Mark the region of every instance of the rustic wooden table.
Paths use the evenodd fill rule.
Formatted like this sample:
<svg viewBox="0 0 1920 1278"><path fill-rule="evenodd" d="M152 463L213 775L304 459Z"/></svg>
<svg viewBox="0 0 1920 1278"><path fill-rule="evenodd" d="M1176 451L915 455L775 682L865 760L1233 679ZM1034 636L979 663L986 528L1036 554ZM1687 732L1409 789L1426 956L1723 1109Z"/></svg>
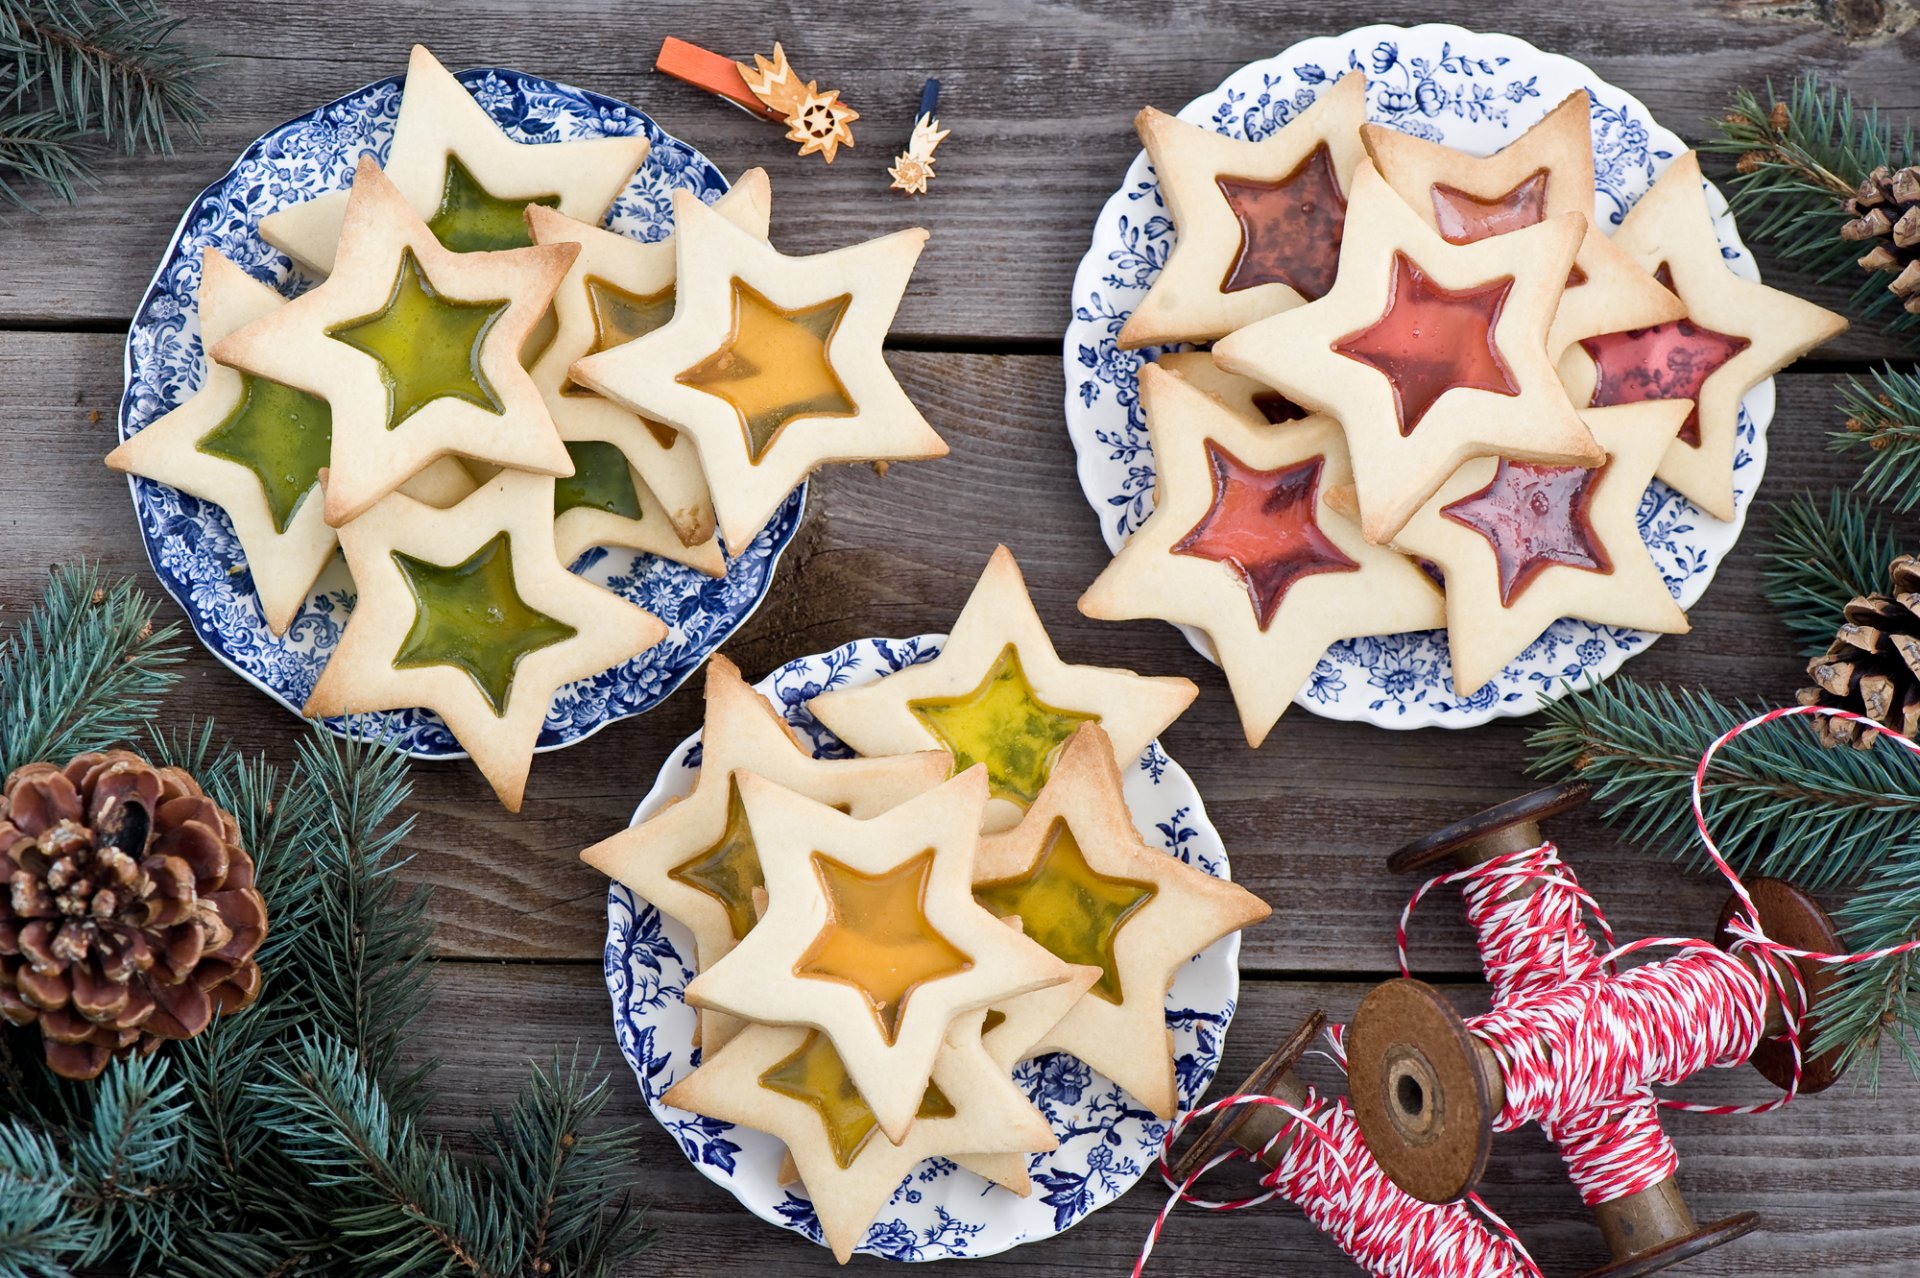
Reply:
<svg viewBox="0 0 1920 1278"><path fill-rule="evenodd" d="M1096 211L1138 147L1128 122L1143 103L1175 109L1240 65L1302 38L1372 21L1489 23L1585 62L1692 140L1735 88L1816 68L1901 116L1920 108L1907 0L1729 0L1313 5L1284 0L827 5L804 3L440 0L383 9L276 0L227 5L175 0L194 36L228 57L206 82L215 106L205 137L169 159L114 161L80 202L0 227L0 605L13 613L36 597L47 565L85 554L152 583L121 479L106 472L126 322L183 206L258 132L352 87L403 68L409 43L425 41L452 67L497 62L593 87L642 106L729 171L764 163L775 177L775 241L792 252L821 249L920 220L934 232L895 331L893 362L908 390L953 446L943 463L824 475L770 597L728 650L749 675L859 636L943 630L998 539L1013 546L1067 658L1195 677L1200 700L1164 739L1199 784L1242 880L1274 905L1274 916L1245 937L1241 1007L1221 1076L1236 1079L1310 1006L1342 1018L1393 965L1392 924L1408 886L1383 872L1383 853L1407 838L1525 788L1525 723L1398 734L1292 713L1259 753L1244 747L1222 679L1163 624L1095 625L1072 607L1107 555L1077 485L1062 423L1059 348L1072 274ZM754 1219L692 1169L651 1121L613 1046L600 970L605 885L574 853L623 824L669 748L697 725L699 698L685 691L654 712L536 762L523 814L507 816L467 765L417 767L409 879L431 889L442 964L418 1052L442 1057L443 1122L468 1131L520 1076L522 1060L579 1041L618 1070L616 1115L647 1130L635 1179L666 1239L630 1273L832 1272L829 1254ZM1691 1264L1687 1274L1913 1274L1920 1260L1920 1084L1891 1062L1878 1095L1857 1083L1764 1119L1671 1117L1691 1203L1703 1220L1750 1208L1764 1213L1764 1231ZM795 62L872 111L859 148L830 169L792 157L773 131L649 70L667 33L741 55L782 38ZM1630 665L1634 676L1779 702L1798 685L1792 645L1760 598L1756 528L1724 565L1686 637L1665 639ZM1155 1259L1159 1273L1355 1273L1293 1209L1276 1206L1230 1217L1179 1215ZM1722 893L1579 819L1564 825L1562 842L1625 936L1704 928ZM1575 1274L1604 1259L1599 1238L1546 1143L1525 1132L1498 1141L1487 1192L1552 1274ZM1858 332L1780 377L1767 495L1826 489L1853 465L1825 452L1836 373L1894 351L1872 332ZM1161 1198L1147 1185L1062 1237L985 1262L1053 1273L1125 1273ZM196 648L174 713L215 717L240 745L288 759L302 727ZM881 157L926 73L944 79L943 120L953 126L935 195L910 207L884 191ZM1445 906L1434 909L1418 961L1437 980L1478 979L1468 935ZM1766 1085L1743 1068L1695 1088L1709 1098L1759 1098Z"/></svg>

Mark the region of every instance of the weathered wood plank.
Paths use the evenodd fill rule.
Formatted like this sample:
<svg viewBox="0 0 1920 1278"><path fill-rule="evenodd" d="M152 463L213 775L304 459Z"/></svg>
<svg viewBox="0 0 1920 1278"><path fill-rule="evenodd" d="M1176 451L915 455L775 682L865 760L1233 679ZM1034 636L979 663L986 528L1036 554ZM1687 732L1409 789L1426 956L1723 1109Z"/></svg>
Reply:
<svg viewBox="0 0 1920 1278"><path fill-rule="evenodd" d="M1905 1119L1920 1103L1920 1082L1891 1065L1878 1096L1852 1082L1759 1119L1672 1114L1664 1120L1681 1154L1681 1178L1691 1206L1704 1221L1751 1209L1763 1215L1761 1231L1687 1266L1688 1275L1824 1273L1890 1278L1910 1274L1920 1235L1910 1196L1920 1177L1920 1133ZM616 1075L609 1122L639 1124L643 1142L633 1181L666 1235L661 1248L622 1272L660 1276L768 1272L826 1275L839 1272L828 1253L755 1218L691 1167L650 1116L607 1031L608 1001L596 965L500 966L462 963L442 967L433 1007L411 1047L418 1054L443 1056L434 1126L445 1133L471 1133L512 1096L526 1062L581 1043ZM1149 1273L1345 1277L1358 1273L1290 1205L1274 1204L1235 1215L1175 1214ZM1604 1247L1549 1145L1532 1129L1499 1137L1484 1194L1517 1230L1549 1274L1576 1274L1605 1261ZM1061 1237L1017 1249L980 1266L1080 1275L1125 1273L1164 1198L1151 1179ZM1357 983L1247 981L1214 1095L1241 1079L1310 1007L1345 1018L1368 987ZM1745 1103L1765 1098L1769 1087L1749 1070L1717 1071L1685 1091L1692 1098ZM885 1262L860 1257L847 1272L882 1273Z"/></svg>
<svg viewBox="0 0 1920 1278"><path fill-rule="evenodd" d="M775 240L792 251L815 251L919 220L935 232L896 331L919 343L1054 343L1067 317L1070 280L1096 213L1138 149L1129 121L1143 104L1175 109L1240 67L1307 36L1341 31L1350 19L1299 0L1136 6L1089 0L1035 6L964 0L943 6L935 36L916 6L879 6L850 22L840 10L803 1L758 5L749 16L699 0L625 7L614 21L594 0L558 0L528 23L518 9L482 0L409 8L401 18L367 8L348 19L314 0L276 0L241 6L198 0L177 5L194 36L231 59L206 82L216 105L204 139L169 159L111 159L85 201L6 225L7 270L0 273L0 325L52 327L125 321L184 206L260 131L404 65L407 45L424 40L451 66L493 62L547 74L635 101L732 171L764 163L775 177ZM1754 20L1751 6L1674 5L1658 0L1617 0L1599 22L1583 11L1538 0L1501 7L1496 18L1473 0L1447 0L1378 17L1494 25L1589 64L1600 76L1642 97L1661 121L1695 141L1735 88L1818 69L1900 117L1920 105L1910 68L1916 34L1874 47L1851 46L1817 24ZM780 37L799 68L839 88L864 112L859 147L830 169L796 157L774 130L649 70L660 37L672 33L742 57ZM882 168L904 139L922 76L943 77L943 120L952 126L935 195L909 206L887 191ZM1855 334L1827 352L1860 357L1892 349L1875 334Z"/></svg>
<svg viewBox="0 0 1920 1278"><path fill-rule="evenodd" d="M866 635L905 635L946 628L997 539L1020 555L1042 612L1068 659L1195 677L1202 697L1165 740L1193 775L1234 858L1236 875L1274 904L1275 917L1249 934L1244 961L1252 970L1382 972L1392 964L1391 922L1411 885L1385 875L1381 857L1397 843L1526 787L1523 723L1507 722L1470 732L1393 734L1291 712L1260 753L1244 747L1221 677L1163 624L1102 625L1077 616L1072 601L1106 560L1091 512L1080 498L1059 417L1060 370L1055 358L902 353L894 358L906 384L954 447L943 463L897 466L884 481L857 467L828 473L768 601L728 650L753 678L788 658ZM535 762L525 812L513 818L494 805L481 778L463 763L417 767L412 877L435 886L439 943L448 954L486 958L591 959L601 947L603 882L572 854L622 824L669 748L697 725L698 697L686 692L646 716ZM99 465L118 388L118 340L106 335L0 334L0 424L10 457L33 459L0 471L0 607L19 609L37 595L44 566L83 554L151 582L120 480ZM1790 643L1758 593L1758 533L1749 533L1695 613L1692 635L1664 639L1627 666L1630 673L1762 700L1785 701L1799 682ZM1721 895L1713 886L1617 846L1594 821L1573 819L1558 830L1564 846L1626 936L1704 928ZM1775 498L1844 478L1850 464L1823 451L1833 387L1824 375L1782 377L1767 491ZM241 744L289 757L299 726L195 647L176 713L215 717ZM1455 905L1435 901L1426 914L1419 955L1431 971L1475 971Z"/></svg>

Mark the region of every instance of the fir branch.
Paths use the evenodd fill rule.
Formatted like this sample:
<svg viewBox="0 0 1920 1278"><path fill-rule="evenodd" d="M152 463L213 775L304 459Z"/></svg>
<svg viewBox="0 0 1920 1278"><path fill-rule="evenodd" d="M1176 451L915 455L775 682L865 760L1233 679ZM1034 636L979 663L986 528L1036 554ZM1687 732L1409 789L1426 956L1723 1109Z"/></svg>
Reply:
<svg viewBox="0 0 1920 1278"><path fill-rule="evenodd" d="M16 1120L0 1126L0 1278L69 1278L70 1266L93 1249L96 1233L68 1196L75 1180L65 1168L52 1138Z"/></svg>
<svg viewBox="0 0 1920 1278"><path fill-rule="evenodd" d="M1856 496L1837 489L1831 492L1824 508L1810 495L1802 494L1775 510L1773 526L1761 555L1766 600L1790 630L1803 656L1811 658L1825 654L1841 621L1843 607L1854 598L1886 589L1888 567L1902 549L1880 512Z"/></svg>
<svg viewBox="0 0 1920 1278"><path fill-rule="evenodd" d="M1914 936L1920 918L1920 769L1905 751L1824 749L1804 723L1784 722L1741 738L1720 751L1708 776L1703 807L1726 859L1740 872L1789 879L1808 889L1858 883L1862 889L1837 916L1849 946L1862 951ZM1726 729L1759 713L1753 706L1722 703L1705 692L1646 686L1630 678L1619 678L1547 706L1546 723L1529 736L1536 773L1576 776L1594 785L1597 807L1624 835L1696 869L1708 864L1693 827L1689 790L1701 754ZM1826 1003L1817 1048L1842 1047L1851 1058L1870 1055L1890 1029L1911 1063L1920 1066L1911 1043L1920 1020L1915 963L1895 959L1852 967Z"/></svg>
<svg viewBox="0 0 1920 1278"><path fill-rule="evenodd" d="M1902 514L1920 507L1920 372L1888 368L1872 371L1870 381L1851 376L1842 388L1842 406L1847 415L1844 429L1833 434L1830 442L1835 451L1848 452L1864 449L1867 454L1856 487Z"/></svg>
<svg viewBox="0 0 1920 1278"><path fill-rule="evenodd" d="M69 756L127 739L154 714L158 698L174 681L180 656L174 624L154 628L152 603L128 579L105 585L96 569L82 562L53 570L41 602L0 648L0 776L29 761L49 759L64 763Z"/></svg>
<svg viewBox="0 0 1920 1278"><path fill-rule="evenodd" d="M150 0L0 0L0 59L12 59L13 96L41 102L56 116L133 154L141 150L164 154L173 150L172 129L177 126L196 139L211 102L197 87L197 78L215 64L205 52L175 40L179 23Z"/></svg>
<svg viewBox="0 0 1920 1278"><path fill-rule="evenodd" d="M19 184L23 180L45 184L57 198L69 203L76 199L79 185L88 179L89 169L84 152L91 131L46 110L0 110L0 206L26 206L29 193Z"/></svg>
<svg viewBox="0 0 1920 1278"><path fill-rule="evenodd" d="M1719 123L1720 137L1700 149L1737 157L1728 188L1729 202L1747 240L1766 242L1788 263L1822 281L1860 276L1850 307L1863 319L1877 319L1891 311L1888 329L1911 329L1920 318L1902 311L1882 276L1859 272L1857 247L1839 237L1839 227L1850 217L1841 206L1876 166L1909 164L1916 155L1911 128L1898 137L1874 107L1862 108L1845 91L1808 74L1797 78L1783 98L1768 83L1764 99L1745 89L1736 92L1730 113Z"/></svg>

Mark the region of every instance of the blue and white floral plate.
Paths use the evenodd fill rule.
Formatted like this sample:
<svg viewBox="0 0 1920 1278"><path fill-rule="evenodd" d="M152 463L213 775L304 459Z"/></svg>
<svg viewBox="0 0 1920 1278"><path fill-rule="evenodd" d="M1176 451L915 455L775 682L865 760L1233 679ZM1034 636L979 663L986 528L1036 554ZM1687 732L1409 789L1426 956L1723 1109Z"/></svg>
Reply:
<svg viewBox="0 0 1920 1278"><path fill-rule="evenodd" d="M293 294L301 286L288 259L258 237L258 222L270 212L323 192L346 188L360 154L386 157L404 80L395 76L371 84L266 133L244 151L227 174L205 189L188 207L135 316L128 336L118 437L126 439L193 395L204 369L196 304L203 248L213 247L256 276ZM224 510L157 483L133 476L129 485L153 570L210 653L297 715L340 636L355 596L338 556L284 637L269 633L238 542ZM657 614L670 628L665 642L620 666L557 693L538 741L541 751L573 744L612 722L649 710L674 691L758 607L804 507L804 487L794 493L719 580L644 553L598 548L585 552L573 569ZM672 190L689 188L711 203L728 185L714 164L633 107L602 95L509 70L481 67L458 77L511 137L538 142L645 133L652 141L648 161L616 203L608 225L640 240L660 239L670 231ZM328 721L329 728L374 733L423 758L460 758L464 753L436 715L410 710Z"/></svg>
<svg viewBox="0 0 1920 1278"><path fill-rule="evenodd" d="M1274 57L1245 66L1179 112L1181 118L1228 135L1258 140L1281 128L1348 69L1366 73L1370 119L1480 155L1499 150L1580 87L1591 92L1597 187L1595 217L1614 228L1685 143L1655 122L1644 105L1577 62L1512 37L1435 24L1410 28L1373 26L1298 43ZM1155 471L1137 393L1137 370L1159 350L1123 351L1116 344L1117 332L1163 266L1175 236L1144 151L1101 211L1073 285L1073 318L1065 334L1066 416L1082 486L1114 551L1150 513ZM1452 688L1446 635L1437 631L1344 641L1330 648L1295 703L1317 714L1396 728L1472 726L1497 717L1528 714L1571 689L1604 679L1658 636L1563 618L1472 698L1460 698ZM1730 524L1713 519L1658 480L1649 488L1638 513L1641 532L1678 603L1691 608L1737 540L1765 466L1765 432L1776 402L1770 378L1742 400L1735 474L1736 516ZM1744 279L1760 278L1719 192L1707 189L1727 266ZM1188 628L1188 638L1211 659L1205 636Z"/></svg>
<svg viewBox="0 0 1920 1278"><path fill-rule="evenodd" d="M1110 1081L1068 1055L1054 1054L1021 1064L1015 1078L1049 1119L1062 1144L1056 1151L1030 1159L1035 1191L1023 1199L943 1160L925 1162L906 1179L858 1250L897 1260L979 1257L1061 1232L1128 1190L1152 1166L1167 1128ZM654 1115L694 1165L758 1216L820 1242L820 1225L804 1192L777 1184L784 1149L774 1137L663 1105L662 1094L700 1063L693 1039L695 1017L682 994L695 974L691 936L617 882L608 893L609 929L604 958L616 1036ZM1237 933L1211 946L1180 971L1168 994L1165 1015L1174 1040L1180 1106L1190 1109L1205 1091L1218 1066L1238 992ZM827 688L864 684L937 655L944 635L902 640L865 639L781 666L758 685L821 756L846 756L847 749L804 710L805 702ZM1123 792L1144 839L1217 877L1228 878L1227 854L1188 775L1154 743L1126 773ZM693 788L702 758L698 733L676 748L633 816L636 824Z"/></svg>

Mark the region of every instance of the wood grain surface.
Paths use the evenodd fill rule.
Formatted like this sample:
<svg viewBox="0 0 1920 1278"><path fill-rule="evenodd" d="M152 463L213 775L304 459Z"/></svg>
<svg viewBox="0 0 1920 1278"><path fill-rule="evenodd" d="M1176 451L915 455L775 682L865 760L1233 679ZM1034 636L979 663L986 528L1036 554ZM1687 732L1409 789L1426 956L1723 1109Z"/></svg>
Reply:
<svg viewBox="0 0 1920 1278"><path fill-rule="evenodd" d="M1198 783L1242 881L1275 906L1241 951L1247 981L1222 1080L1238 1078L1311 1005L1341 1017L1393 966L1392 923L1411 885L1385 873L1384 855L1404 840L1526 787L1526 723L1395 733L1290 712L1260 753L1244 747L1221 678L1167 626L1086 621L1073 602L1106 559L1062 426L1059 336L1094 214L1138 148L1128 122L1142 104L1176 108L1240 65L1302 38L1372 21L1490 23L1586 62L1692 140L1734 87L1818 68L1900 116L1920 106L1914 34L1885 38L1909 4L1612 2L1603 6L1457 3L1318 6L1268 0L830 5L799 2L623 5L557 0L532 10L491 0L353 8L266 0L250 4L176 3L195 37L229 56L208 83L216 107L204 138L169 159L111 160L81 203L0 223L0 621L36 599L46 567L82 554L152 584L122 481L99 464L112 439L125 323L183 207L261 130L403 65L409 43L426 41L452 66L497 62L633 100L731 171L759 162L775 177L775 240L790 250L816 250L919 220L934 232L897 328L894 368L954 451L943 463L827 473L768 599L727 649L750 676L856 637L945 630L997 540L1013 547L1067 659L1194 677L1201 699L1164 741ZM524 1059L578 1043L616 1068L616 1117L646 1131L635 1183L668 1237L632 1274L829 1273L829 1255L752 1218L697 1174L649 1120L613 1045L599 972L605 883L573 854L623 824L669 749L698 724L697 688L651 712L535 762L524 813L508 817L464 763L417 767L409 880L430 888L443 969L417 1052L443 1058L441 1125L457 1138L518 1085ZM1690 1264L1687 1274L1910 1274L1920 1267L1920 1086L1891 1061L1878 1096L1856 1083L1764 1119L1671 1119L1696 1214L1762 1211L1765 1232ZM771 130L649 70L666 33L741 56L781 38L797 67L844 92L865 114L858 147L829 169L793 158ZM1663 639L1627 667L1636 676L1779 703L1799 684L1791 644L1758 592L1761 514L1695 611L1691 635ZM1705 930L1723 894L1574 816L1555 829L1564 850L1625 936ZM1289 1207L1229 1217L1178 1215L1153 1273L1356 1273ZM1853 462L1827 452L1836 373L1899 349L1861 331L1779 378L1766 498L1847 482ZM1600 1262L1599 1239L1544 1142L1524 1133L1499 1140L1488 1194L1554 1275ZM1144 1186L1062 1238L980 1263L1038 1273L1124 1273L1160 1199ZM195 647L173 712L215 718L239 745L288 759L302 725ZM927 73L943 78L942 121L953 126L934 195L911 206L886 193L880 172ZM1423 975L1470 982L1478 968L1456 906L1434 902L1415 955ZM1700 1096L1756 1099L1766 1085L1745 1069L1705 1081ZM1823 301L1841 295L1780 274L1769 275Z"/></svg>

